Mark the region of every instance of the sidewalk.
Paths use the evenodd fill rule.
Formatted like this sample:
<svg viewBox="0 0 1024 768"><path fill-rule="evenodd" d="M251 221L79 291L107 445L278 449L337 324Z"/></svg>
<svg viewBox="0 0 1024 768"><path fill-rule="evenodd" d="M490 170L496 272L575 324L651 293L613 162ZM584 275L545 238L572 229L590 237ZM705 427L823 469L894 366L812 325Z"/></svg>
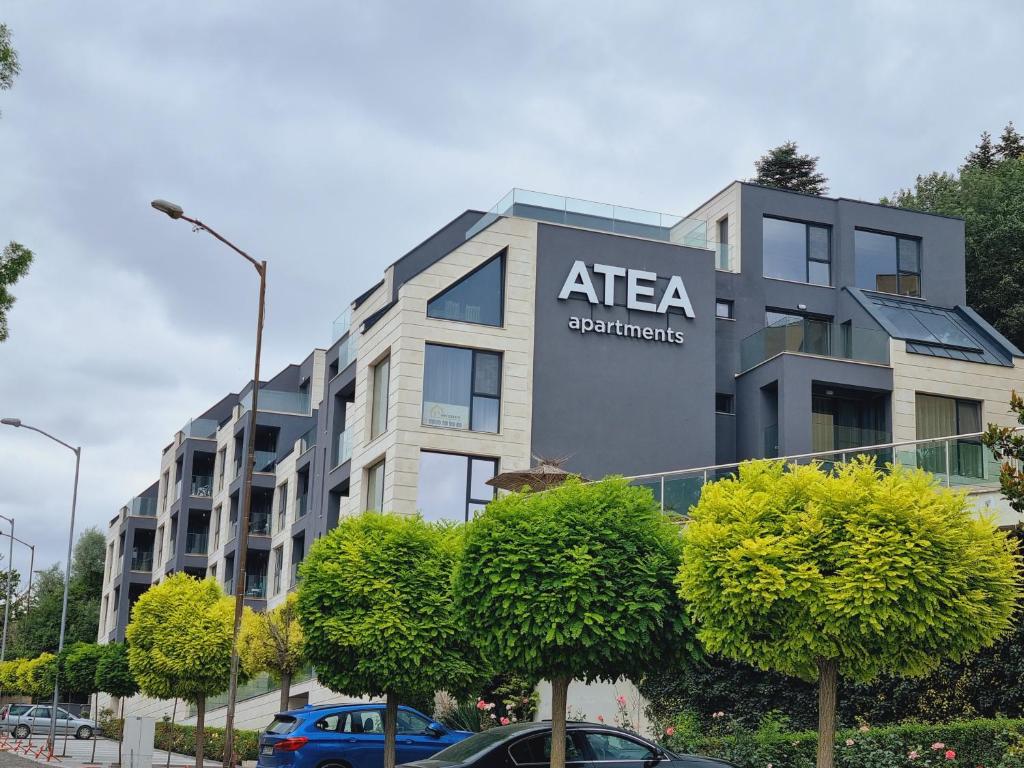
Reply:
<svg viewBox="0 0 1024 768"><path fill-rule="evenodd" d="M91 761L93 741L69 738L65 746L62 738L58 738L54 757L48 764L73 768L82 768L86 766L99 766L107 768L118 763L118 742L100 737L95 742L95 761ZM48 763L45 757L36 757L34 753L27 755L20 751L10 751L0 752L0 768L26 765L26 760L44 764ZM170 768L194 768L195 757L174 753L170 753ZM165 768L168 764L168 752L154 749L152 768ZM204 760L204 768L221 768L221 762ZM45 743L45 736L32 737L33 746L38 747ZM122 755L126 766L130 763L130 755Z"/></svg>

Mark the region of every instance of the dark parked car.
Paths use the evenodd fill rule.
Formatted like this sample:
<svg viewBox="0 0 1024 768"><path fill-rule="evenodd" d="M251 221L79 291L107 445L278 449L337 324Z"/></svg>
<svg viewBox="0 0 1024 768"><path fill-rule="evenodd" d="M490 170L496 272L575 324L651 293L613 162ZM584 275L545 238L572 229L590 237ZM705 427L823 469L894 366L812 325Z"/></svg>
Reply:
<svg viewBox="0 0 1024 768"><path fill-rule="evenodd" d="M384 738L384 705L376 703L353 703L310 707L277 714L259 740L260 748L257 764L258 768L380 768L383 764ZM442 749L470 736L469 732L449 729L412 708L400 706L397 719L396 758L397 763L410 762L429 757Z"/></svg>
<svg viewBox="0 0 1024 768"><path fill-rule="evenodd" d="M566 749L566 768L697 768L728 768L730 764L719 759L690 755L677 755L631 732L598 724L573 722L567 724ZM407 764L404 768L539 768L550 764L551 722L517 724L489 729L442 750L432 757Z"/></svg>

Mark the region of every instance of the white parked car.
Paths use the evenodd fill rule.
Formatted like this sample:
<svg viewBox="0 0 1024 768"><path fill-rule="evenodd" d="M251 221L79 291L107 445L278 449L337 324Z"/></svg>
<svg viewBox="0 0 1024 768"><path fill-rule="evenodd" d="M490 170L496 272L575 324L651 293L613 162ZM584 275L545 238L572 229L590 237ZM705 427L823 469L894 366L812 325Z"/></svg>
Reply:
<svg viewBox="0 0 1024 768"><path fill-rule="evenodd" d="M52 705L10 704L0 710L0 731L10 732L14 738L27 738L31 735L47 735L50 729ZM77 717L58 706L57 713L56 733L62 736L66 734L78 739L89 739L101 732L98 724L90 719Z"/></svg>

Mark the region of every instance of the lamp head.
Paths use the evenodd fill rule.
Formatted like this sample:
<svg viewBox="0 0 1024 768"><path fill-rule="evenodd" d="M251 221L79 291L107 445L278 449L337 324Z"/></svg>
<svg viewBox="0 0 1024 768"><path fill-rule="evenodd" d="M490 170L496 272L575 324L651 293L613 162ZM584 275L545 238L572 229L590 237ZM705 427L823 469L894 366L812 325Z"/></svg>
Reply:
<svg viewBox="0 0 1024 768"><path fill-rule="evenodd" d="M182 217L183 213L183 209L178 205L162 199L156 199L151 202L151 206L155 209L166 214L173 219L178 219Z"/></svg>
<svg viewBox="0 0 1024 768"><path fill-rule="evenodd" d="M0 420L0 424L7 425L15 427L21 427L22 423L20 419L14 418L4 418Z"/></svg>

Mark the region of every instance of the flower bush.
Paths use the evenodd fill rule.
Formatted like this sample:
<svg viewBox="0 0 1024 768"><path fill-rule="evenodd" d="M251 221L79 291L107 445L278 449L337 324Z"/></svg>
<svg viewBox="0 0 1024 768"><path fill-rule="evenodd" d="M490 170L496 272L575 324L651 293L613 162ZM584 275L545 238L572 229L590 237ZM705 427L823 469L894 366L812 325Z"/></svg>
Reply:
<svg viewBox="0 0 1024 768"><path fill-rule="evenodd" d="M912 723L876 728L865 725L837 733L835 768L1024 768L1024 720L988 719L935 724ZM663 729L662 743L672 751L698 753L724 759L741 768L765 768L770 764L776 768L814 768L816 752L816 734L812 731L787 731L785 717L767 716L757 729L749 729L725 713L717 713L714 724L703 730L697 715L683 714Z"/></svg>

